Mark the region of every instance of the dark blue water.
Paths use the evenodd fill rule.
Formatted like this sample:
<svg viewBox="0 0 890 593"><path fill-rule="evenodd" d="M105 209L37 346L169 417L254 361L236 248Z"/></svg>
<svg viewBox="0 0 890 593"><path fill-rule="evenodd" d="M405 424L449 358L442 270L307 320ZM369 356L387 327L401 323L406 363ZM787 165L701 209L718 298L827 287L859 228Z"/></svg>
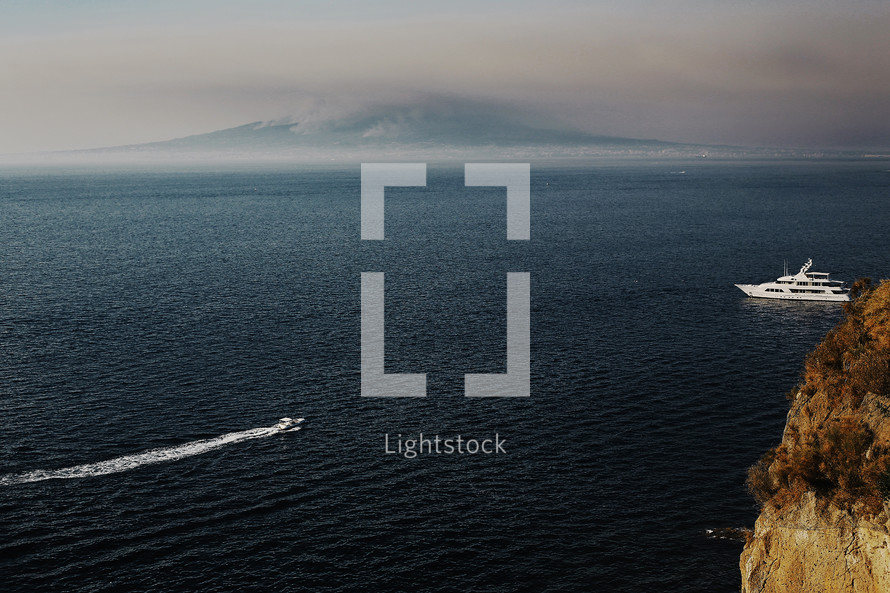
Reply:
<svg viewBox="0 0 890 593"><path fill-rule="evenodd" d="M764 302L747 299L732 283L767 281L813 257L817 269L847 280L889 275L890 177L886 163L700 163L558 168L532 165L531 242L507 242L503 189L465 187L460 166L429 166L427 187L387 189L385 242L360 242L360 167L180 171L0 170L0 570L4 591L486 591L737 592L739 543L706 539L706 528L752 526L757 512L744 487L745 469L780 438L787 406L783 394L795 384L805 354L839 318L838 305ZM386 372L428 373L427 399L360 398L360 275L364 271L386 272ZM531 398L472 399L463 397L463 374L505 372L505 278L508 271L531 272ZM503 455L386 455L384 436L420 434L505 439ZM281 416L306 417L302 431L279 435L266 430Z"/></svg>

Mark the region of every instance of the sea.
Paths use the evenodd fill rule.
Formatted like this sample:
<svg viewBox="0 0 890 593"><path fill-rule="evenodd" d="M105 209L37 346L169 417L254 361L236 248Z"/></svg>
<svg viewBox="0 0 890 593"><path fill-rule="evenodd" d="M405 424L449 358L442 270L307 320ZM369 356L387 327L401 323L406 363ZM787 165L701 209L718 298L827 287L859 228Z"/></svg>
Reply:
<svg viewBox="0 0 890 593"><path fill-rule="evenodd" d="M837 303L772 302L748 298L733 284L767 282L813 258L813 269L847 281L890 277L890 165L885 161L697 161L530 163L530 240L507 240L505 188L465 186L463 162L429 163L426 186L385 189L385 241L361 241L361 164L0 167L0 574L3 592L233 591L428 592L629 592L715 593L739 591L741 541L711 537L709 530L752 527L759 511L745 487L746 469L782 437L790 390L799 380L805 356L843 315ZM385 372L427 374L426 398L361 397L361 273L385 273ZM506 279L510 271L530 274L530 396L466 398L464 374L506 372ZM297 432L272 428L280 417L305 418ZM407 455L412 439L442 442Z"/></svg>

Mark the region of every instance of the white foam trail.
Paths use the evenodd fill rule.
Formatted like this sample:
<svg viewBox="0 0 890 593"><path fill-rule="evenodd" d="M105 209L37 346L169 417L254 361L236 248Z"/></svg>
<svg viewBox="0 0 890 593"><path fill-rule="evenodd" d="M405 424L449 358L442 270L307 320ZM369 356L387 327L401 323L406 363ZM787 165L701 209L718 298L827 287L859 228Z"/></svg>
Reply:
<svg viewBox="0 0 890 593"><path fill-rule="evenodd" d="M127 471L145 465L176 460L204 453L228 445L248 440L267 437L280 432L275 426L253 429L225 434L214 438L194 441L174 446L154 449L139 453L103 461L54 470L36 470L19 474L10 474L0 477L0 485L8 485L54 479L63 479L80 478L103 475Z"/></svg>

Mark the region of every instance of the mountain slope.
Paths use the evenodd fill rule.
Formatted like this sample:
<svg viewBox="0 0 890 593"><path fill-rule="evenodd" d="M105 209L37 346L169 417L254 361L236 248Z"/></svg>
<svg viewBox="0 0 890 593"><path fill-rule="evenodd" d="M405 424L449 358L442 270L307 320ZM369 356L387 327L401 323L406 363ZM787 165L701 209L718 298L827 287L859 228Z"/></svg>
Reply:
<svg viewBox="0 0 890 593"><path fill-rule="evenodd" d="M386 153L407 154L422 152L434 157L437 150L452 153L496 149L499 155L514 149L526 154L534 153L536 149L575 153L594 147L611 151L648 151L683 146L665 142L599 136L577 131L552 129L527 125L509 117L483 111L433 112L406 107L381 109L371 112L319 122L255 122L232 128L161 142L112 148L101 151L226 155L300 157L311 151L342 156L364 152L370 154Z"/></svg>
<svg viewBox="0 0 890 593"><path fill-rule="evenodd" d="M116 162L263 161L316 162L403 159L431 161L466 159L522 159L659 158L696 158L709 156L719 158L820 157L862 156L806 151L763 149L687 144L603 136L543 123L538 119L504 106L463 100L433 98L412 103L383 105L338 113L312 113L284 120L251 123L231 128L159 142L44 154L35 159L45 162Z"/></svg>
<svg viewBox="0 0 890 593"><path fill-rule="evenodd" d="M251 123L231 128L166 141L59 153L55 156L97 160L255 160L316 161L403 158L431 160L459 158L584 158L594 156L698 156L715 148L648 140L641 140L604 136L537 123L534 119L502 106L457 100L432 100L424 103L384 105L343 114L330 114L320 117L315 114L283 120Z"/></svg>

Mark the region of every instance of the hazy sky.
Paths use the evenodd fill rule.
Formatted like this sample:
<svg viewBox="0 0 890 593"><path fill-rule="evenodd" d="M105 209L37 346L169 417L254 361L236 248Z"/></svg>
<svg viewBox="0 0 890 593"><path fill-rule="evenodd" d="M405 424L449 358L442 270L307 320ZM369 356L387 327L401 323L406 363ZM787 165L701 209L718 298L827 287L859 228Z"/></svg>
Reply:
<svg viewBox="0 0 890 593"><path fill-rule="evenodd" d="M691 142L802 147L890 147L890 3L885 0L662 1L425 1L331 2L190 0L141 2L122 0L0 0L0 153L94 147L161 140L263 120L336 117L369 102L410 101L419 96L441 95L508 103L569 127L602 134Z"/></svg>

